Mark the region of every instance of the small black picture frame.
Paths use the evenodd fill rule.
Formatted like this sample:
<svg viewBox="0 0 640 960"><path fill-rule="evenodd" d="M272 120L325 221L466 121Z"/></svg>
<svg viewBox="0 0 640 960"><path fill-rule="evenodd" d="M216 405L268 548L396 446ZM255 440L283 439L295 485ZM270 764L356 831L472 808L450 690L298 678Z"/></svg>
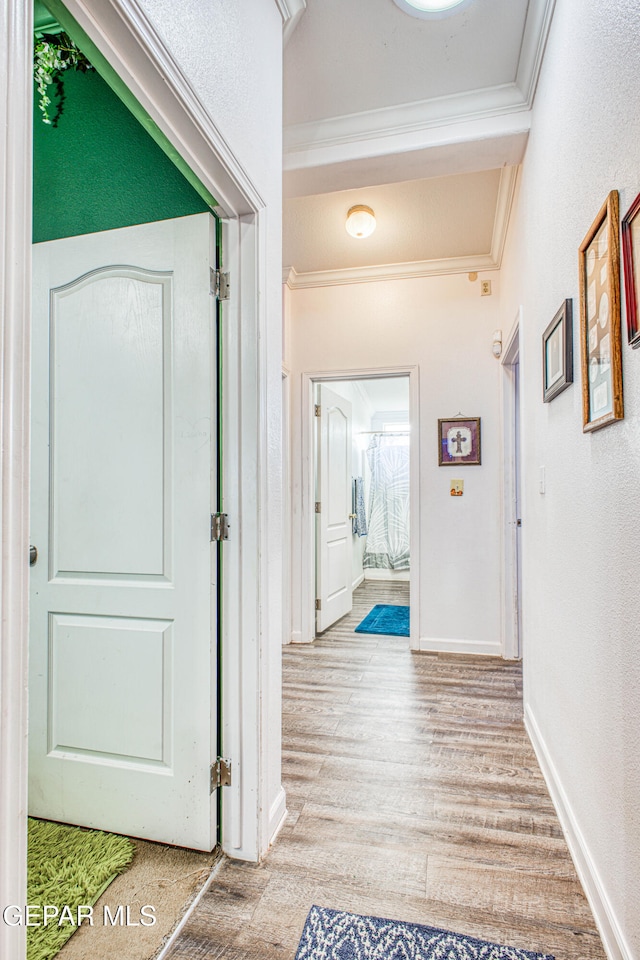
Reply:
<svg viewBox="0 0 640 960"><path fill-rule="evenodd" d="M543 367L543 402L550 402L570 385L573 381L573 320L572 299L565 300L542 335Z"/></svg>

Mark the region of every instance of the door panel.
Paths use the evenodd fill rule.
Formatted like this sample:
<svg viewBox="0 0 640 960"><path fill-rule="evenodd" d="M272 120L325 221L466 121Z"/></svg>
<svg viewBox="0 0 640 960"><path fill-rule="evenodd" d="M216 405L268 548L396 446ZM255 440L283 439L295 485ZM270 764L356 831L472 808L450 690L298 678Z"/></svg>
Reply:
<svg viewBox="0 0 640 960"><path fill-rule="evenodd" d="M316 619L317 632L324 631L334 622L348 613L352 607L352 567L351 486L352 418L351 404L324 384L318 384L318 397L320 409L317 461L317 499L321 505L317 520L316 544L317 554L316 568L317 594L320 604Z"/></svg>
<svg viewBox="0 0 640 960"><path fill-rule="evenodd" d="M120 268L120 276L113 276L113 268L104 268L51 293L51 362L50 371L51 430L55 440L51 464L52 510L52 575L72 574L92 577L115 574L124 577L165 575L164 543L170 531L169 498L164 480L170 476L171 446L170 424L165 422L171 411L170 377L164 377L164 367L171 368L171 277L144 271Z"/></svg>
<svg viewBox="0 0 640 960"><path fill-rule="evenodd" d="M216 565L208 527L215 494L215 304L209 293L209 268L216 224L208 214L35 245L32 386L32 542L40 551L31 579L30 722L30 814L208 851L215 843L215 796L210 795L210 768L216 746Z"/></svg>
<svg viewBox="0 0 640 960"><path fill-rule="evenodd" d="M138 763L170 763L170 724L171 685L172 625L170 621L71 615L51 613L49 630L50 662L49 698L50 708L48 754L60 757L92 758L97 761L106 756L126 762L135 757ZM100 684L95 683L95 676L100 676Z"/></svg>

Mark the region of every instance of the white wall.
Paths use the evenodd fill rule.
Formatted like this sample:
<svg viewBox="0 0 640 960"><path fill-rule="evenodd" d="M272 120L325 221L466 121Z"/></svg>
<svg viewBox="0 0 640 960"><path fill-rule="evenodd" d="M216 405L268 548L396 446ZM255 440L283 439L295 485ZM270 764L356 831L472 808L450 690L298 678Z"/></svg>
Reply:
<svg viewBox="0 0 640 960"><path fill-rule="evenodd" d="M640 6L636 0L558 0L537 93L531 133L501 279L504 327L523 304L522 405L524 420L523 586L525 702L531 732L555 793L612 957L640 957L640 710L640 624L638 490L640 463L640 350L629 349L623 324L624 420L593 433L582 433L579 321L578 247L611 188L619 189L622 215L640 189ZM541 334L566 296L574 298L574 384L548 405L541 401ZM546 494L538 494L539 466L546 467Z"/></svg>
<svg viewBox="0 0 640 960"><path fill-rule="evenodd" d="M292 378L292 420L293 582L292 586L293 630L302 633L304 619L300 608L302 539L300 520L302 496L301 470L302 426L300 389L302 373L419 364L421 559L420 578L421 610L419 627L421 647L500 653L501 635L500 579L500 485L499 364L491 354L491 335L497 324L497 279L493 274L494 296L481 298L479 282L471 283L466 275L353 284L291 291L288 295ZM461 413L482 417L482 466L460 468L438 467L437 419ZM465 496L452 499L449 494L450 479L459 474L465 481Z"/></svg>

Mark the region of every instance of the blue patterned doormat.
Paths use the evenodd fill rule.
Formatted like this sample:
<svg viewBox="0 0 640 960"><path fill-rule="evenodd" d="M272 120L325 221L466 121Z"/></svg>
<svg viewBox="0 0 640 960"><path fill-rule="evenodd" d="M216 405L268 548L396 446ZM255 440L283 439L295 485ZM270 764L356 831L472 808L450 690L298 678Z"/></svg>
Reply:
<svg viewBox="0 0 640 960"><path fill-rule="evenodd" d="M553 956L501 945L454 933L413 923L406 923L373 917L363 916L316 906L311 907L294 960L554 960Z"/></svg>
<svg viewBox="0 0 640 960"><path fill-rule="evenodd" d="M360 632L374 634L381 634L410 637L410 606L397 606L385 604L377 604L354 630Z"/></svg>

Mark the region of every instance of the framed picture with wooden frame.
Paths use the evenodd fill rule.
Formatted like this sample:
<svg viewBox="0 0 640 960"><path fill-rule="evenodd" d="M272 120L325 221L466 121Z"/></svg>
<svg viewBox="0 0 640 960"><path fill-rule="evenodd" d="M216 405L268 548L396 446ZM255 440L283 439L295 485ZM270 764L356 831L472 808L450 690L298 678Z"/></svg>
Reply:
<svg viewBox="0 0 640 960"><path fill-rule="evenodd" d="M580 279L580 325L583 415L583 432L596 430L624 417L622 375L619 257L619 208L618 191L611 191L592 224L580 247L579 259Z"/></svg>
<svg viewBox="0 0 640 960"><path fill-rule="evenodd" d="M573 381L573 342L572 299L566 299L544 332L542 338L543 360L543 402L549 402L570 385Z"/></svg>
<svg viewBox="0 0 640 960"><path fill-rule="evenodd" d="M481 464L481 417L470 418L458 416L451 418L438 420L439 462L439 466L453 465L458 466Z"/></svg>
<svg viewBox="0 0 640 960"><path fill-rule="evenodd" d="M625 292L628 343L635 348L640 347L640 305L639 301L640 279L640 215L640 192L622 220L622 245L624 268Z"/></svg>

